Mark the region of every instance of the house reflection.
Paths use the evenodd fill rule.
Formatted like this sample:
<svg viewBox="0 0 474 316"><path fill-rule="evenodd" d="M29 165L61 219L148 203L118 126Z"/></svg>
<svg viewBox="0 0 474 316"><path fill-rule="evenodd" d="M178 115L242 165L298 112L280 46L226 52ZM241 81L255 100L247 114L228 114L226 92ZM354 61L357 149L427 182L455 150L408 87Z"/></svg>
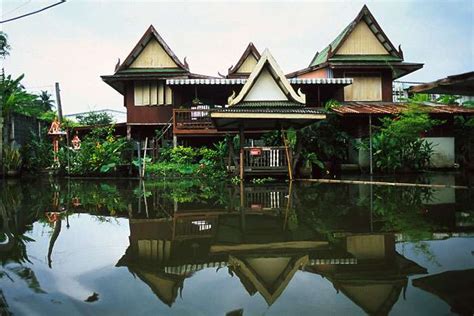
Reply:
<svg viewBox="0 0 474 316"><path fill-rule="evenodd" d="M130 218L130 245L116 266L125 266L149 286L161 301L170 306L174 303L178 295L183 289L185 280L192 277L194 273L206 268L227 268L230 274L239 278L242 285L251 296L258 292L270 306L278 299L298 270L321 275L333 283L334 287L370 314L387 314L407 285L409 275L427 273L425 269L395 252L395 235L378 233L321 233L316 229L299 222L291 200L291 188L270 187L266 189L260 188L255 191L243 189L244 197L236 209L208 211L198 210L177 211L169 218L145 219Z"/></svg>

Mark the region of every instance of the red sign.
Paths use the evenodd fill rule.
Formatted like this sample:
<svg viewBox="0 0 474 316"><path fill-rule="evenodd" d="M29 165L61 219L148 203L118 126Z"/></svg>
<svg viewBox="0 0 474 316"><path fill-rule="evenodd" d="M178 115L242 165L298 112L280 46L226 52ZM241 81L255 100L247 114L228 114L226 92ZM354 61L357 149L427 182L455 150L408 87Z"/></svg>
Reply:
<svg viewBox="0 0 474 316"><path fill-rule="evenodd" d="M253 156L260 156L262 153L262 149L260 148L251 148L250 151L250 155Z"/></svg>

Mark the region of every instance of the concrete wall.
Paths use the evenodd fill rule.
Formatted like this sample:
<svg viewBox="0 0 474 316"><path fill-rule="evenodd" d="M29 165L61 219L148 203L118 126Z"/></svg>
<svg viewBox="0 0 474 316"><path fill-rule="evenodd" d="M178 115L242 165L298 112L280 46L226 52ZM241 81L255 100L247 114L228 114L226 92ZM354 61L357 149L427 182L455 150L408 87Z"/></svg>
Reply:
<svg viewBox="0 0 474 316"><path fill-rule="evenodd" d="M455 161L455 141L454 137L425 137L425 139L430 142L434 145L433 149L434 153L431 159L431 168L453 168Z"/></svg>

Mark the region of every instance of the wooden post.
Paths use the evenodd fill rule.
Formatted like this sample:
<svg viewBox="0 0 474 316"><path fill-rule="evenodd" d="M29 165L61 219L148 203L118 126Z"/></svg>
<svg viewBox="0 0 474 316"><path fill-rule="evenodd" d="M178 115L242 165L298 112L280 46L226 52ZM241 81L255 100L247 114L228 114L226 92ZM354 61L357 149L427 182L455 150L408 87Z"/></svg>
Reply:
<svg viewBox="0 0 474 316"><path fill-rule="evenodd" d="M288 171L290 181L294 180L293 179L292 161L290 155L288 144L288 140L287 140L284 132L282 129L282 135L284 143L286 156L287 159Z"/></svg>
<svg viewBox="0 0 474 316"><path fill-rule="evenodd" d="M145 160L146 158L146 154L148 142L148 137L146 137L145 140L144 152L143 156L142 171L141 177L144 178L145 176L145 172L146 164Z"/></svg>
<svg viewBox="0 0 474 316"><path fill-rule="evenodd" d="M240 126L239 131L240 149L240 180L243 181L244 179L244 150L245 138L243 126Z"/></svg>
<svg viewBox="0 0 474 316"><path fill-rule="evenodd" d="M62 107L60 93L59 83L57 82L55 83L56 99L58 114L58 119L59 123L62 123L63 115L62 111Z"/></svg>
<svg viewBox="0 0 474 316"><path fill-rule="evenodd" d="M372 134L372 117L370 113L369 116L369 161L370 173L372 176L373 172L373 153Z"/></svg>

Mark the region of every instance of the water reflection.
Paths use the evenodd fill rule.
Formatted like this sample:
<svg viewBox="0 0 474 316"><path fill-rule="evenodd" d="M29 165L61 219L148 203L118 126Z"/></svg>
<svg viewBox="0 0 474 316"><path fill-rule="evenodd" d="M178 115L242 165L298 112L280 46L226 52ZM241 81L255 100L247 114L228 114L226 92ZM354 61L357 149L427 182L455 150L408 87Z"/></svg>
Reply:
<svg viewBox="0 0 474 316"><path fill-rule="evenodd" d="M467 190L387 187L364 185L308 185L283 183L267 185L208 185L194 181L164 183L116 181L111 182L69 181L18 182L2 183L0 206L1 223L0 240L1 283L0 308L7 314L8 306L16 303L8 299L9 282L1 282L19 277L34 294L47 294L35 273L38 263L29 260L28 249L37 242L29 234L33 224L41 223L48 233L42 237L47 243L43 251L51 274L61 263L54 258L62 256L55 252L55 245L74 223L69 221L70 215L85 213L97 219L99 223L108 223L112 217L126 217L129 228L129 245L110 266L125 268L147 286L161 302L172 308L200 272L210 270L225 271L230 279L235 279L250 297L260 296L270 308L277 303L299 273L321 277L332 285L337 296L343 295L368 314L388 314L397 303L405 299L411 276L416 276L413 285L437 296L448 303L454 312L461 313L472 311L474 270L446 271L424 277L437 262L436 252L431 249L431 240L470 236L474 229L471 191ZM418 262L402 254L396 245L410 245L423 259ZM307 290L308 284L298 283L300 292ZM246 309L242 307L234 311L245 314ZM180 298L179 305L186 304L186 300ZM456 279L464 282L448 282Z"/></svg>

